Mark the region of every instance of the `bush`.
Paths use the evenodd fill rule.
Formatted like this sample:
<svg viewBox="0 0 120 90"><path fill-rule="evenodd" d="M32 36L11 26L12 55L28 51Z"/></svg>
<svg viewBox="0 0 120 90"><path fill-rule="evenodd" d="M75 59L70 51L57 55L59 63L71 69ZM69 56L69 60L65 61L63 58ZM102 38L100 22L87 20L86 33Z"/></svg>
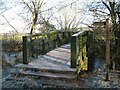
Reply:
<svg viewBox="0 0 120 90"><path fill-rule="evenodd" d="M3 40L2 45L2 50L5 51L21 51L22 49L22 41L10 40Z"/></svg>

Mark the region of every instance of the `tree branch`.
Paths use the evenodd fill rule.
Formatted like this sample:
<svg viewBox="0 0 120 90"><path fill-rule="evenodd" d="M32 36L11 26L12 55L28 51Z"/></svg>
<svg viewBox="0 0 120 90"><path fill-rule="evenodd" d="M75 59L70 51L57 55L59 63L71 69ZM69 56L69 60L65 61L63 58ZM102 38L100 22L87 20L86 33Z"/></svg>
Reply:
<svg viewBox="0 0 120 90"><path fill-rule="evenodd" d="M31 13L32 12L33 12L32 8L30 7L28 3L27 3L23 0L21 1L27 6Z"/></svg>
<svg viewBox="0 0 120 90"><path fill-rule="evenodd" d="M110 12L111 14L111 10L109 6L102 0L102 2L107 8Z"/></svg>
<svg viewBox="0 0 120 90"><path fill-rule="evenodd" d="M12 25L10 23L6 18L4 15L1 15L10 26L18 33L17 29Z"/></svg>

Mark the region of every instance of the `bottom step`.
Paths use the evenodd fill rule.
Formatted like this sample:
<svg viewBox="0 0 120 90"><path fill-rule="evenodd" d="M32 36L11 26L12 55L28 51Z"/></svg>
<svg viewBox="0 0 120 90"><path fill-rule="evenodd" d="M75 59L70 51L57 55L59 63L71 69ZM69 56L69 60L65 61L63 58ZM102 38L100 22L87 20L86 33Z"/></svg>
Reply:
<svg viewBox="0 0 120 90"><path fill-rule="evenodd" d="M27 77L24 76L20 77L21 76L18 77L12 76L11 77L7 79L7 80L4 84L3 86L6 87L6 86L9 87L13 87L17 88L15 87L19 88L32 87L42 87L40 88L49 87L68 87L70 88L75 87L73 88L78 87L79 87L77 82L75 81L66 81L54 79L55 80L51 79L41 78L37 79L30 77L25 76Z"/></svg>
<svg viewBox="0 0 120 90"><path fill-rule="evenodd" d="M69 80L67 79L71 80L75 80L76 79L76 75L74 74L64 74L56 73L44 72L40 72L28 71L24 71L20 70L18 71L14 71L10 73L16 75L29 76L33 76L39 78L43 78L41 77L52 79L56 79Z"/></svg>
<svg viewBox="0 0 120 90"><path fill-rule="evenodd" d="M39 72L39 71L44 72L58 73L67 74L76 74L76 69L74 68L75 69L71 68L70 69L66 69L58 68L60 69L55 68L41 67L41 68L34 66L22 64L17 64L19 65L15 65L15 68L21 69L34 71Z"/></svg>

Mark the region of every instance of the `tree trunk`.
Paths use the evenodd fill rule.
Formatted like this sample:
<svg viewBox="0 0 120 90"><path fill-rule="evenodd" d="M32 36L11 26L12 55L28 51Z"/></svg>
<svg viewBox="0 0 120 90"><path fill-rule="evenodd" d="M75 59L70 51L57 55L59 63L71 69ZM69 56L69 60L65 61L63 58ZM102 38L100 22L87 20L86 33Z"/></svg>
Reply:
<svg viewBox="0 0 120 90"><path fill-rule="evenodd" d="M119 22L118 20L119 24L120 24L120 18L119 5L118 8L118 12L116 12L116 3L114 2L107 1L109 2L109 5L102 0L102 2L106 7L109 11L111 16L112 26L112 30L114 34L115 40L114 38L115 42L114 51L112 51L114 55L111 56L116 56L114 57L116 58L112 57L114 61L115 59L115 64L119 66L115 68L120 69L120 55L119 57L120 53L120 25L116 25L118 24L117 23L117 16L118 14L118 18Z"/></svg>
<svg viewBox="0 0 120 90"><path fill-rule="evenodd" d="M30 33L32 36L33 32L35 32L37 20L38 18L38 13L36 12L34 12L32 16L33 20L32 18L32 24Z"/></svg>
<svg viewBox="0 0 120 90"><path fill-rule="evenodd" d="M110 34L110 30L109 26L110 28L109 23L109 19L107 19L106 22L106 81L110 80L109 79L109 77L110 69L109 71L110 61L110 39L109 41Z"/></svg>

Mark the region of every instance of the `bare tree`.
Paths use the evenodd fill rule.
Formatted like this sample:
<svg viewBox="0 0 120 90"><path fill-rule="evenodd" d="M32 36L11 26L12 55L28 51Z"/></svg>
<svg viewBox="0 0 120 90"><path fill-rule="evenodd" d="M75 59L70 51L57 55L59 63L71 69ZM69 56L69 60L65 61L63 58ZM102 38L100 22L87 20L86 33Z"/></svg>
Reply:
<svg viewBox="0 0 120 90"><path fill-rule="evenodd" d="M120 1L117 5L116 12L119 19L119 21L118 21L120 25Z"/></svg>
<svg viewBox="0 0 120 90"><path fill-rule="evenodd" d="M119 16L120 15L119 13L120 13L118 8L119 8L120 3L119 2L117 2L117 0L114 0L112 3L111 1L106 2L102 0L102 2L106 7L109 11L110 12L111 20L112 21L112 28L113 30L112 30L114 34L115 37L115 47L114 48L115 49L114 53L115 53L115 55L116 57L115 57L116 63L118 64L117 67L119 69L120 66L119 65L120 65L120 61L119 61L120 57L119 57L119 54L120 54L120 37L119 34L120 34L120 27L119 27L120 26L119 24L117 24L117 15L118 15L118 19L120 19ZM116 2L115 1L116 1ZM118 9L118 10L117 10ZM119 20L120 21L120 20Z"/></svg>
<svg viewBox="0 0 120 90"><path fill-rule="evenodd" d="M11 22L13 20L15 19L11 19L10 21L10 19L6 17L5 13L10 10L14 8L16 8L17 4L13 5L15 4L8 6L9 1L5 0L7 1L1 0L0 3L0 17L4 20L1 20L1 24L0 25L4 25L5 26L4 29L6 26L10 26L14 31L18 33L18 31L15 27Z"/></svg>
<svg viewBox="0 0 120 90"><path fill-rule="evenodd" d="M68 30L75 29L79 28L81 23L83 22L84 18L83 16L82 18L83 14L82 12L79 12L79 8L76 1L72 2L73 3L69 3L66 1L62 3L59 3L59 7L56 6L56 8L58 12L58 16L56 17L54 17L57 23L58 23L58 27L62 30ZM82 11L84 12L83 9Z"/></svg>
<svg viewBox="0 0 120 90"><path fill-rule="evenodd" d="M101 0L101 2L97 2L97 3L95 2L90 4L92 5L89 5L90 9L94 15L94 17L98 17L100 19L105 19L103 20L107 19L105 18L109 16L112 23L110 24L112 25L111 28L111 33L114 34L114 38L115 42L114 48L112 52L114 52L112 53L116 55L112 55L112 60L115 60L117 65L115 66L118 66L119 69L120 65L119 67L120 63L120 60L119 62L120 56L119 58L120 50L120 34L119 36L120 32L120 24L119 26L120 22L119 24L120 18L120 4L119 0Z"/></svg>
<svg viewBox="0 0 120 90"><path fill-rule="evenodd" d="M32 15L32 19L31 24L30 34L33 34L35 32L36 28L37 20L38 20L38 16L40 12L41 8L44 3L44 0L30 0L30 2L27 2L24 0L21 1L24 3L25 7L27 7L27 8Z"/></svg>
<svg viewBox="0 0 120 90"><path fill-rule="evenodd" d="M1 15L5 20L8 25L12 28L13 28L13 30L17 33L19 33L17 29L9 22L11 21L8 21L6 17L2 14Z"/></svg>

